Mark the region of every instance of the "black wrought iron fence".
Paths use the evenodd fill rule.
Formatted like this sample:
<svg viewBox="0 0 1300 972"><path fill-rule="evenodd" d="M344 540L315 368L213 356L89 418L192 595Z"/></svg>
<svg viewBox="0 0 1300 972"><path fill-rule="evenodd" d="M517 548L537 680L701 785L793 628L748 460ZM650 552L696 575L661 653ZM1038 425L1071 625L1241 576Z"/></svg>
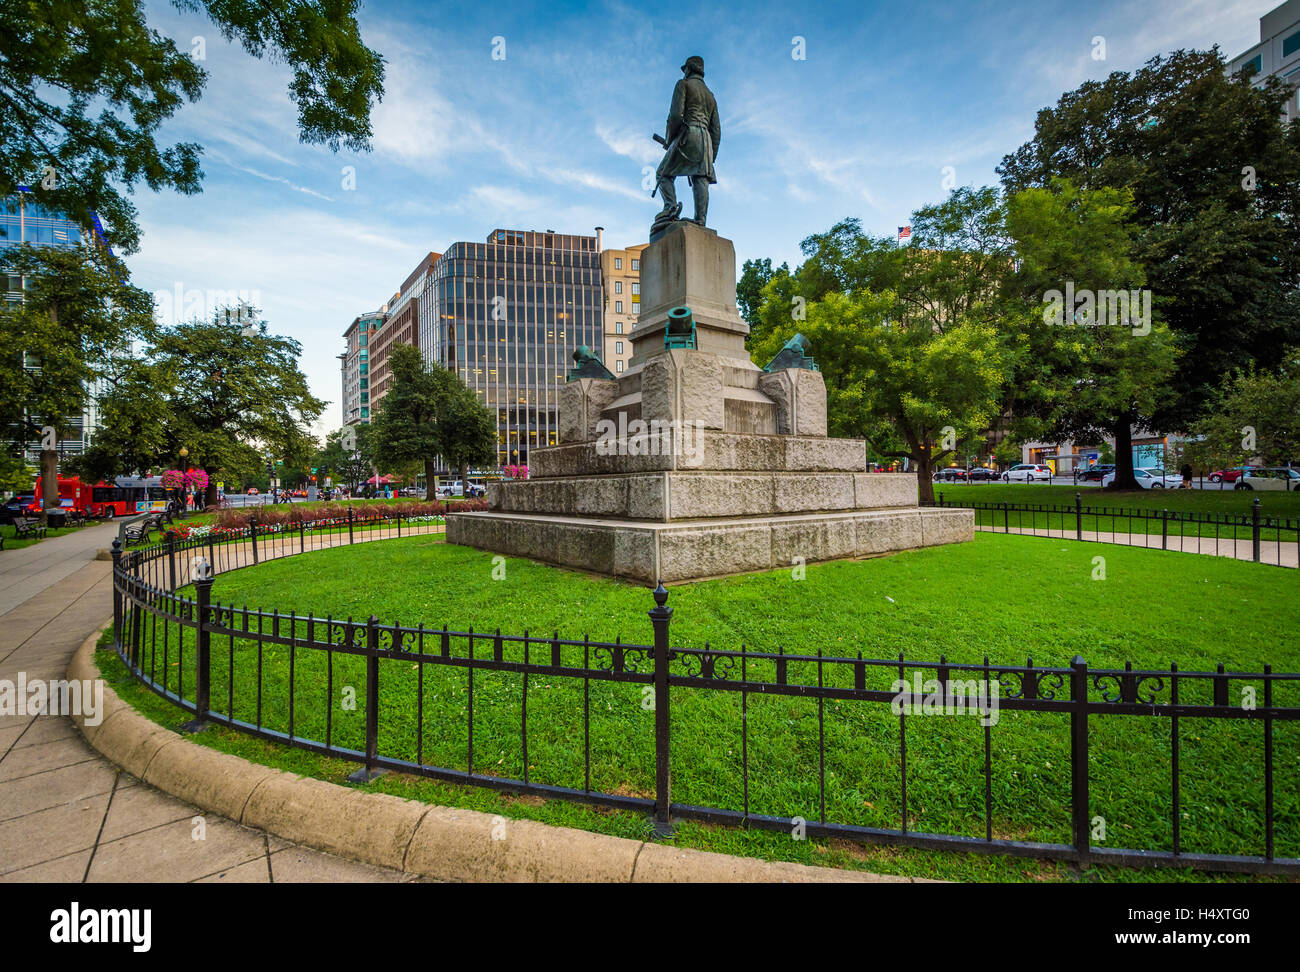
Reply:
<svg viewBox="0 0 1300 972"><path fill-rule="evenodd" d="M934 502L922 505L975 510L975 529L989 531L1138 546L1227 557L1292 568L1300 566L1300 519L1266 514L1258 497L1253 501L1250 514L1238 514L1084 505L1081 494L1076 493L1074 504L987 502L946 499L941 491Z"/></svg>
<svg viewBox="0 0 1300 972"><path fill-rule="evenodd" d="M1259 873L1300 874L1300 797L1295 774L1300 761L1300 674L1217 670L1092 669L1077 655L1067 668L983 663L927 662L814 654L672 646L669 594L661 585L653 592L649 644L430 627L249 609L211 600L214 573L309 549L306 531L269 540L256 535L194 540L114 552L114 641L119 657L145 686L194 715L189 729L213 723L278 743L359 763L357 782L385 771L647 813L661 835L679 818L864 842L1077 862L1184 867ZM1232 772L1252 785L1211 783L1215 806L1227 805L1226 832L1185 838L1190 809L1205 809L1205 794L1187 801L1182 790L1217 733L1232 750ZM1097 830L1115 793L1117 774L1142 788L1147 846L1121 847ZM940 774L961 798L953 833L924 829L910 788L922 772ZM1032 772L1007 737L994 736L1001 719L1048 734L1063 763ZM1022 840L1018 810L1032 802L1060 811L1059 840ZM672 757L687 735L732 747L714 764L695 766ZM815 722L791 710L755 734L755 708L778 703L815 707ZM593 752L614 750L622 778L593 774ZM675 708L688 705L708 724L673 722ZM675 801L682 779L707 802ZM868 772L867 747L878 756L869 786L850 777ZM192 580L193 598L177 592Z"/></svg>

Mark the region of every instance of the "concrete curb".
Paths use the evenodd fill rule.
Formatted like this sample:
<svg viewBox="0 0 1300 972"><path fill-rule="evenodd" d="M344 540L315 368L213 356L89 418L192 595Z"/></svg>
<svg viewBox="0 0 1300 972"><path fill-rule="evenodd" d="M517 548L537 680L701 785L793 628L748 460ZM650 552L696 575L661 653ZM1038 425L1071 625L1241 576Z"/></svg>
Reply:
<svg viewBox="0 0 1300 972"><path fill-rule="evenodd" d="M477 811L436 806L379 793L365 792L257 764L196 744L140 715L104 683L103 719L98 726L85 726L83 716L72 716L90 745L104 757L150 785L188 803L281 838L353 860L442 881L477 882L746 882L917 883L923 879L743 858L500 817ZM70 679L100 679L94 659L96 644L109 621L85 639L66 670Z"/></svg>

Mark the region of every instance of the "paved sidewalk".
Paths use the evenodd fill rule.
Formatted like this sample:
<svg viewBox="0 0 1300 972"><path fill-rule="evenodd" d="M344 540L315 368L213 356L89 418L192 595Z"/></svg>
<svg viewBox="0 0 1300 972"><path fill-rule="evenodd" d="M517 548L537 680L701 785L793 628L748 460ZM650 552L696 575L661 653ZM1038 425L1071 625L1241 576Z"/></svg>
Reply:
<svg viewBox="0 0 1300 972"><path fill-rule="evenodd" d="M412 876L334 857L200 811L138 781L92 751L67 717L0 715L0 882L44 881L223 882L406 881ZM111 613L111 563L93 558L116 537L117 525L105 524L0 554L0 680L63 678L73 653Z"/></svg>
<svg viewBox="0 0 1300 972"><path fill-rule="evenodd" d="M1123 546L1133 546L1208 556L1216 556L1247 561L1253 561L1253 542L1249 539L1220 538L1173 534L1163 540L1160 533L1132 533L1083 530L1081 540ZM1295 541L1261 540L1260 562L1268 565L1295 568L1300 564L1300 552ZM1003 534L1007 533L1053 539L1078 540L1073 525L1063 529L1041 527L1037 528L1006 527L995 525L977 525L977 531Z"/></svg>

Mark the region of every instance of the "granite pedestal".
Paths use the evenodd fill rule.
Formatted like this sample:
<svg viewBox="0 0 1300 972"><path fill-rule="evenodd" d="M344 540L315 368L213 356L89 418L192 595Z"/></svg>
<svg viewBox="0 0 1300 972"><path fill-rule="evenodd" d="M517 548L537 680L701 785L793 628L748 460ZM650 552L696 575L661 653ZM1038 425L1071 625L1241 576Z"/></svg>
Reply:
<svg viewBox="0 0 1300 972"><path fill-rule="evenodd" d="M731 242L691 223L678 224L641 253L642 316L631 335L633 354L629 370L616 378L582 378L565 384L560 397L560 445L530 451L531 478L488 485L488 511L448 516L447 542L636 580L650 584L789 567L802 563L872 555L973 539L973 511L919 508L915 475L867 473L864 440L827 438L825 383L810 359L801 366L763 371L750 360L743 346L748 329L735 307L735 258ZM695 335L688 346L672 346L668 312L689 307Z"/></svg>

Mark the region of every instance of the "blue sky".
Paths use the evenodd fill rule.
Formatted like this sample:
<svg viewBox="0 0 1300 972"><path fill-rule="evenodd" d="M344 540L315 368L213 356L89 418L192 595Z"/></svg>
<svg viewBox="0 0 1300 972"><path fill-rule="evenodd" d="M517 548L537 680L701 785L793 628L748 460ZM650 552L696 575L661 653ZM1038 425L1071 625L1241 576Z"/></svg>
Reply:
<svg viewBox="0 0 1300 972"><path fill-rule="evenodd" d="M224 41L207 20L149 0L149 22L187 51L202 37L209 80L202 101L182 108L162 136L203 144L204 193L191 197L143 190L136 198L144 234L142 251L128 259L136 284L150 291L245 291L256 294L271 328L304 343L302 366L316 395L331 402L317 431L338 427L340 335L356 314L384 304L423 255L459 240L482 240L496 226L589 233L602 224L607 247L643 242L658 205L642 187L643 168L662 157L650 134L661 130L679 66L690 53L702 55L724 128L708 222L735 243L738 262L760 256L797 263L799 239L854 215L872 232L892 234L916 207L943 198L946 166L959 186L993 184L999 159L1031 136L1036 111L1087 79L1134 68L1158 52L1217 44L1229 58L1258 42L1258 18L1278 4L1273 0L1114 0L1110 2L662 3L652 17L646 3L418 3L372 0L359 10L362 36L387 59L386 95L374 113L373 152L358 154L299 144L285 66L255 60ZM792 58L794 37L805 38L805 60ZM495 37L505 38L505 60L492 58ZM345 166L355 167L355 188L343 188ZM1105 60L1094 59L1095 37L1105 38Z"/></svg>

